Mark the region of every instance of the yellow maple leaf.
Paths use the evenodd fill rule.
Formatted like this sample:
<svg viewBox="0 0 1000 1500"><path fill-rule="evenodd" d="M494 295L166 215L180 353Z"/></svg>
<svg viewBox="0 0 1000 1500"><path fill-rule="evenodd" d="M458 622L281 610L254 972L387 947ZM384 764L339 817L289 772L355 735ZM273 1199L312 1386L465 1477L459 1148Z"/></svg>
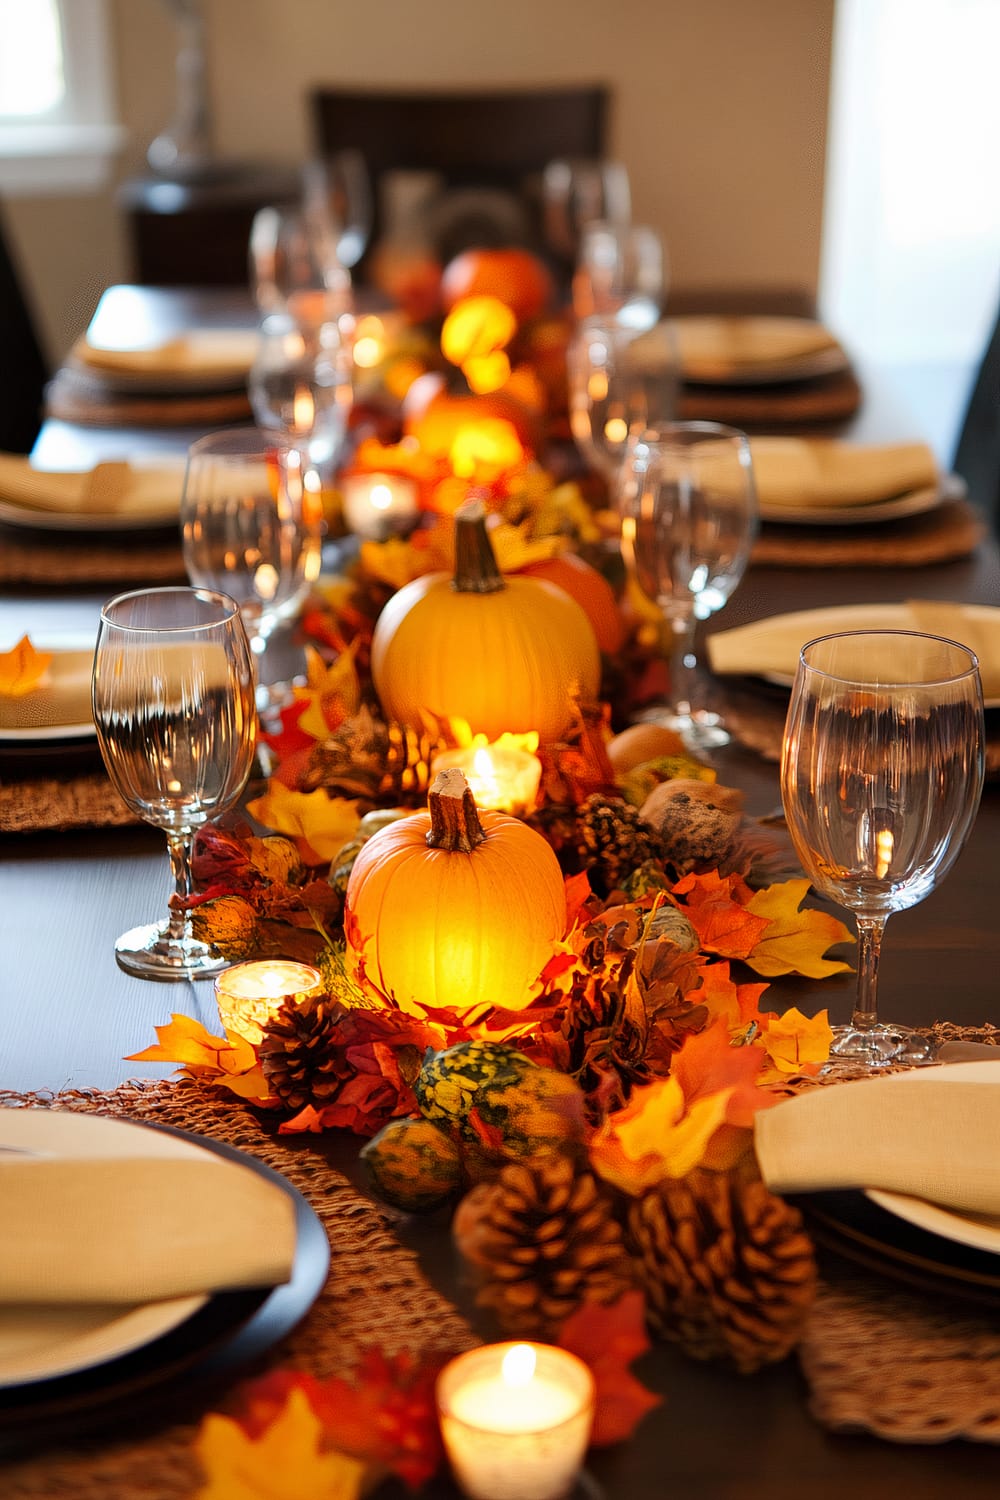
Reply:
<svg viewBox="0 0 1000 1500"><path fill-rule="evenodd" d="M22 697L40 685L53 659L52 653L38 652L26 634L10 652L0 653L0 696Z"/></svg>
<svg viewBox="0 0 1000 1500"><path fill-rule="evenodd" d="M382 542L367 541L362 543L360 551L360 561L362 570L367 577L397 590L414 579L429 571L427 554L414 548L408 541L395 537Z"/></svg>
<svg viewBox="0 0 1000 1500"><path fill-rule="evenodd" d="M320 1451L322 1425L303 1391L294 1388L280 1411L258 1438L251 1438L235 1420L212 1412L203 1419L195 1440L195 1449L207 1481L196 1493L195 1500L304 1500L358 1500L366 1468L365 1462L336 1451Z"/></svg>
<svg viewBox="0 0 1000 1500"><path fill-rule="evenodd" d="M833 1035L825 1009L812 1018L807 1017L793 1006L783 1015L771 1019L761 1039L771 1062L782 1074L793 1075L811 1071L828 1061Z"/></svg>
<svg viewBox="0 0 1000 1500"><path fill-rule="evenodd" d="M325 740L332 730L323 706L332 701L336 702L341 720L357 713L361 702L361 686L355 662L356 643L352 643L329 667L318 651L310 647L306 649L307 669L307 687L293 689L297 701L305 701L309 704L297 721L297 727L317 740Z"/></svg>
<svg viewBox="0 0 1000 1500"><path fill-rule="evenodd" d="M635 1089L627 1106L609 1117L596 1133L590 1145L591 1162L598 1175L629 1194L637 1195L667 1178L681 1178L703 1161L714 1133L724 1124L732 1088L724 1088L687 1106L682 1088L676 1079L669 1077Z"/></svg>
<svg viewBox="0 0 1000 1500"><path fill-rule="evenodd" d="M180 1063L182 1074L221 1084L243 1098L261 1103L269 1099L270 1090L251 1044L237 1033L226 1030L224 1038L210 1033L202 1023L187 1015L173 1013L169 1023L155 1027L158 1042L124 1060Z"/></svg>
<svg viewBox="0 0 1000 1500"><path fill-rule="evenodd" d="M264 795L246 804L250 815L272 830L304 841L307 846L306 855L309 863L331 862L347 842L355 836L360 820L357 801L351 799L331 798L323 788L305 793L288 788L276 780L271 780Z"/></svg>
<svg viewBox="0 0 1000 1500"><path fill-rule="evenodd" d="M767 977L795 973L818 979L851 969L847 962L823 958L828 948L835 944L854 941L849 929L832 915L813 908L799 909L810 887L807 878L776 883L756 892L745 908L753 914L767 919L770 925L745 960L754 971Z"/></svg>
<svg viewBox="0 0 1000 1500"><path fill-rule="evenodd" d="M533 563L548 560L564 549L566 540L558 535L532 539L530 535L531 520L518 525L503 522L491 529L490 538L497 564L502 573L515 572Z"/></svg>

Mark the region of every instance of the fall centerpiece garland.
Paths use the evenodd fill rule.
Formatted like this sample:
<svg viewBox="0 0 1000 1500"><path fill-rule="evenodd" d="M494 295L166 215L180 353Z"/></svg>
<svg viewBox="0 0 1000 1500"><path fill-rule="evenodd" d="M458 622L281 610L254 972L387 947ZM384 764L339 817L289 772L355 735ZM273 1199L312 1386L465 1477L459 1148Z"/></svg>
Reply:
<svg viewBox="0 0 1000 1500"><path fill-rule="evenodd" d="M598 1349L616 1328L628 1353L613 1379L633 1395L610 1440L624 1436L652 1400L625 1370L651 1330L698 1359L719 1359L745 1373L785 1356L797 1342L815 1290L815 1255L798 1213L762 1184L751 1152L753 1116L819 1073L832 1037L826 1015L776 1014L762 1003L769 979L792 972L817 979L849 967L826 952L851 936L836 918L803 906L809 882L787 875L788 857L772 831L742 815L741 798L665 729L624 723L657 678L652 612L580 554L607 560L602 519L575 484L559 483L523 451L508 467L457 474L452 446L424 444L359 443L355 461L419 474L429 503L412 535L365 542L341 576L323 581L304 614L309 674L277 732L261 737L270 775L247 810L256 823L205 828L195 843L191 907L196 933L233 961L281 955L320 967L323 993L282 998L256 1041L175 1015L137 1060L180 1062L185 1075L275 1113L282 1133L348 1129L367 1141L361 1152L373 1193L407 1214L454 1208L453 1233L482 1305L505 1336L569 1342L584 1329ZM379 1367L376 1352L350 1399L290 1371L251 1391L240 1425L212 1416L202 1433L206 1469L226 1465L218 1454L289 1437L322 1461L344 1457L344 1494L354 1494L371 1465L393 1468L413 1483L433 1472L438 1451L412 1439L434 1428L427 1373ZM478 807L461 770L432 771L438 755L495 741L514 734L537 755L541 777L534 805L519 817ZM361 1438L360 1413L372 1408L374 1433L401 1419L410 1446Z"/></svg>

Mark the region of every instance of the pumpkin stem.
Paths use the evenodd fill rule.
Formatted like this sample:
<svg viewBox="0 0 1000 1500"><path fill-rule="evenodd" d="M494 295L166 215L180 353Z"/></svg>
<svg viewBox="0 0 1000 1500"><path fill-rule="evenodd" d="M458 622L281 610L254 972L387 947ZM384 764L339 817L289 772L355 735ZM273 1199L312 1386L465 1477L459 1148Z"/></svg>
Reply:
<svg viewBox="0 0 1000 1500"><path fill-rule="evenodd" d="M486 509L481 499L468 499L455 514L455 569L453 586L456 591L487 594L499 591L507 587L498 567L486 527Z"/></svg>
<svg viewBox="0 0 1000 1500"><path fill-rule="evenodd" d="M429 791L428 802L431 826L426 836L427 846L448 851L471 852L487 837L479 819L473 795L465 776L460 768L454 767L440 771Z"/></svg>

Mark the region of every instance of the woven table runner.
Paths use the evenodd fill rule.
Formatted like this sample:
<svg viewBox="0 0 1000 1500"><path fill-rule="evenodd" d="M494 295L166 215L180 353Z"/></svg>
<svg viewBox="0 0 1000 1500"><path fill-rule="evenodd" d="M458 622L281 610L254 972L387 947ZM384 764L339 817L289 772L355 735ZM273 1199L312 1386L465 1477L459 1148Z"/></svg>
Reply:
<svg viewBox="0 0 1000 1500"><path fill-rule="evenodd" d="M66 778L54 777L3 783L3 773L0 765L0 833L21 833L135 825L141 821L127 807L102 769Z"/></svg>
<svg viewBox="0 0 1000 1500"><path fill-rule="evenodd" d="M0 584L58 586L68 584L104 584L112 591L135 585L186 582L186 574L176 533L152 543L143 535L132 535L127 540L103 541L92 535L53 533L25 535L0 527Z"/></svg>
<svg viewBox="0 0 1000 1500"><path fill-rule="evenodd" d="M866 526L811 528L765 524L754 545L751 561L759 564L794 567L855 567L920 566L952 560L971 554L987 534L988 528L981 512L964 499L947 500L932 511L907 519Z"/></svg>
<svg viewBox="0 0 1000 1500"><path fill-rule="evenodd" d="M325 1288L301 1325L268 1357L263 1368L281 1366L306 1371L319 1378L350 1377L364 1351L378 1344L387 1354L407 1350L415 1355L456 1352L477 1342L464 1319L425 1281L414 1252L402 1247L390 1229L390 1219L307 1144L275 1143L252 1111L232 1097L219 1098L187 1081L126 1084L111 1092L76 1091L55 1096L17 1095L0 1091L0 1106L41 1105L165 1125L223 1141L260 1159L281 1174L303 1194L322 1221L331 1242L331 1268ZM0 1494L7 1500L49 1500L63 1496L79 1500L179 1500L195 1493L200 1476L191 1446L198 1419L197 1415L154 1432L134 1432L123 1416L121 1438L97 1442L75 1441L22 1460L0 1464ZM263 1369L234 1374L234 1382Z"/></svg>

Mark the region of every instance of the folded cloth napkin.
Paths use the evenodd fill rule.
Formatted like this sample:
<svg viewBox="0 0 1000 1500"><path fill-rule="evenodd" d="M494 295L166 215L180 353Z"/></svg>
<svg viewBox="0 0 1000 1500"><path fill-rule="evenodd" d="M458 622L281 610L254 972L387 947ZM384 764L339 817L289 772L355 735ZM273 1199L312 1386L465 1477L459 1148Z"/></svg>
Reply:
<svg viewBox="0 0 1000 1500"><path fill-rule="evenodd" d="M727 375L751 372L756 368L790 362L824 351L838 351L840 346L830 331L820 323L809 319L777 316L740 316L682 315L671 320L684 372L692 378L725 379Z"/></svg>
<svg viewBox="0 0 1000 1500"><path fill-rule="evenodd" d="M967 646L978 655L985 698L1000 698L1000 609L946 602L914 600L894 605L848 605L775 616L711 635L706 642L711 669L718 674L759 675L793 679L802 645L815 637L838 632L872 629L909 630L944 636Z"/></svg>
<svg viewBox="0 0 1000 1500"><path fill-rule="evenodd" d="M245 377L257 353L258 337L255 329L199 329L190 331L156 345L148 345L140 348L102 347L84 338L78 341L73 350L74 357L90 368L108 373L151 377L164 376L180 380L187 378L202 381Z"/></svg>
<svg viewBox="0 0 1000 1500"><path fill-rule="evenodd" d="M100 462L87 472L37 470L27 457L0 453L0 500L27 510L86 516L120 515L124 517L167 522L178 518L184 471L184 459L165 457L150 463L117 460Z"/></svg>
<svg viewBox="0 0 1000 1500"><path fill-rule="evenodd" d="M9 695L0 682L0 731L41 729L79 725L89 727L92 721L91 690L93 650L52 651L50 661L38 683L27 691Z"/></svg>
<svg viewBox="0 0 1000 1500"><path fill-rule="evenodd" d="M954 1064L940 1071L943 1076L898 1074L879 1079L834 1084L793 1098L755 1115L755 1148L763 1180L775 1193L799 1193L834 1189L873 1188L901 1193L957 1210L983 1214L1000 1214L1000 1169L996 1154L1000 1135L1000 1065L993 1080L981 1078L982 1064L972 1064L977 1082L962 1076L970 1065Z"/></svg>
<svg viewBox="0 0 1000 1500"><path fill-rule="evenodd" d="M37 1157L0 1153L0 1203L4 1228L0 1237L0 1301L11 1303L136 1303L221 1290L283 1284L290 1279L295 1251L294 1203L281 1187L247 1167L212 1155L113 1159Z"/></svg>
<svg viewBox="0 0 1000 1500"><path fill-rule="evenodd" d="M934 454L926 444L858 445L833 440L772 437L751 438L751 450L758 498L762 508L864 506L939 485L940 479Z"/></svg>

